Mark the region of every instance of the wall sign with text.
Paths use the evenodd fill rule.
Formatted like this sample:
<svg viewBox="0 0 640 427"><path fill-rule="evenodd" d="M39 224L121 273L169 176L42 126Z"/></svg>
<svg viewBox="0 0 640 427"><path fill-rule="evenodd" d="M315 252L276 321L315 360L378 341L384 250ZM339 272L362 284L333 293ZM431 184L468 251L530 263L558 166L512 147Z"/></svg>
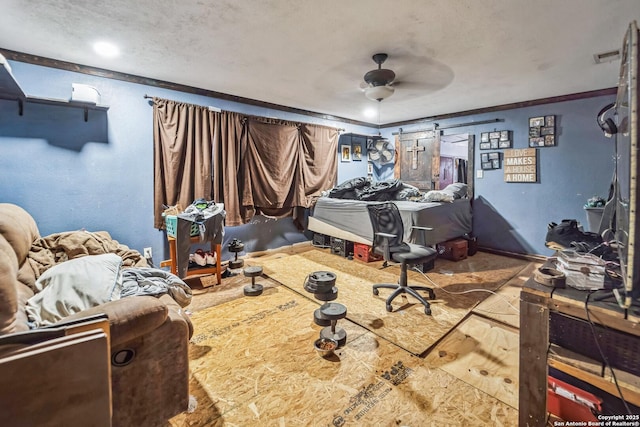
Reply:
<svg viewBox="0 0 640 427"><path fill-rule="evenodd" d="M526 148L524 149L510 149L503 151L504 182L514 182L533 183L537 182L537 149L533 148Z"/></svg>

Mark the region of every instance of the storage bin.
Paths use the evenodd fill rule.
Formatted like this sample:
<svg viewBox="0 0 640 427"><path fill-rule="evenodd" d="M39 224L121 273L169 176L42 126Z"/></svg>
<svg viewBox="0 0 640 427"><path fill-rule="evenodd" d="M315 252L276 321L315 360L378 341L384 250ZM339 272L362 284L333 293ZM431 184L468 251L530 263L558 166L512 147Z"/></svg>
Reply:
<svg viewBox="0 0 640 427"><path fill-rule="evenodd" d="M342 239L331 237L331 253L339 255L343 257L347 257L353 254L353 242Z"/></svg>
<svg viewBox="0 0 640 427"><path fill-rule="evenodd" d="M365 262L372 262L382 260L383 258L382 256L372 252L372 248L368 245L354 242L354 257L359 260Z"/></svg>
<svg viewBox="0 0 640 427"><path fill-rule="evenodd" d="M177 215L165 215L165 221L167 236L172 237L176 237L177 227ZM198 224L192 223L190 231L190 237L198 236L200 233Z"/></svg>
<svg viewBox="0 0 640 427"><path fill-rule="evenodd" d="M320 233L315 232L313 236L313 245L318 247L327 248L325 247L330 247L330 237L321 233Z"/></svg>
<svg viewBox="0 0 640 427"><path fill-rule="evenodd" d="M454 239L443 243L438 245L438 251L440 257L454 261L459 261L467 258L468 248L468 244L467 240L463 239Z"/></svg>

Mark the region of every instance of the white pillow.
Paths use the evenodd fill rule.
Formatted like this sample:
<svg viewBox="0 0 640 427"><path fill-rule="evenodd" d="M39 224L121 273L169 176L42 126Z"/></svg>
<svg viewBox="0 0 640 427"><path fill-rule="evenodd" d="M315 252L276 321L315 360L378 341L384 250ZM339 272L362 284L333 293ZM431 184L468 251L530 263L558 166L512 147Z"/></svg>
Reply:
<svg viewBox="0 0 640 427"><path fill-rule="evenodd" d="M424 200L427 202L447 202L452 203L454 200L454 196L450 193L439 190L431 190L426 193Z"/></svg>
<svg viewBox="0 0 640 427"><path fill-rule="evenodd" d="M120 270L123 262L122 258L115 254L109 253L98 255L90 255L77 258L57 264L44 272L36 282L36 288L42 290L27 300L26 310L29 319L30 327L35 328L55 323L70 315L107 302L119 299L122 288L122 278Z"/></svg>
<svg viewBox="0 0 640 427"><path fill-rule="evenodd" d="M452 183L447 186L443 191L453 194L454 198L457 199L463 198L467 197L467 184L463 183Z"/></svg>

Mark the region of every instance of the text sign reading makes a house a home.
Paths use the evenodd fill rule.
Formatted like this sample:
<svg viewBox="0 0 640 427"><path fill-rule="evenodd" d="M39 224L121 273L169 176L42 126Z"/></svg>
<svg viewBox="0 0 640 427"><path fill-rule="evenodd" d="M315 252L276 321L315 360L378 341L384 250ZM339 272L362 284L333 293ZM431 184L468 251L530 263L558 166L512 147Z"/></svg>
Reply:
<svg viewBox="0 0 640 427"><path fill-rule="evenodd" d="M504 170L504 182L537 182L537 166L536 161L537 153L537 149L533 148L528 148L524 149L506 149L503 154L504 158L503 162Z"/></svg>

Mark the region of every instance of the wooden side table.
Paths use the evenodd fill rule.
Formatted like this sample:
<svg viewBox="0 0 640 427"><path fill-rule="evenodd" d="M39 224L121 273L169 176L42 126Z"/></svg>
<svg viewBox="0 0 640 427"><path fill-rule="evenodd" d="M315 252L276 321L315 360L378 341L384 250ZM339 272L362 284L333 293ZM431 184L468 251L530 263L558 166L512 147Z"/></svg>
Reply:
<svg viewBox="0 0 640 427"><path fill-rule="evenodd" d="M217 284L220 285L221 281L222 268L221 263L221 245L211 243L211 252L215 251L216 257L216 265L214 266L188 269L186 278L198 275L207 275L216 274ZM177 275L177 257L176 238L169 236L168 239L169 245L170 259L161 262L161 267L170 267L170 272ZM202 243L197 236L189 238L192 244Z"/></svg>

